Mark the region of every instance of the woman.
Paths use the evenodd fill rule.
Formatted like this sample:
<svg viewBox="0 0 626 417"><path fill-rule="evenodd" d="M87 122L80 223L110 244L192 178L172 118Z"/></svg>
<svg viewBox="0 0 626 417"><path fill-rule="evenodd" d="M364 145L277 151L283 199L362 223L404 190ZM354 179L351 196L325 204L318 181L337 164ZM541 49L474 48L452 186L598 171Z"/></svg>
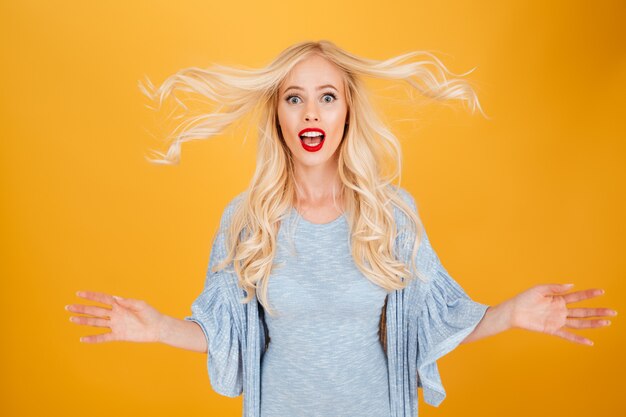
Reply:
<svg viewBox="0 0 626 417"><path fill-rule="evenodd" d="M405 80L425 95L439 99L461 99L480 110L474 91L463 80L446 78L447 69L436 59L403 64L414 52L384 61L369 60L349 54L328 41L299 43L282 52L269 66L255 71L216 66L209 70L190 68L168 78L158 90L142 88L149 97L162 100L175 90L200 94L227 109L194 118L176 137L161 163L177 162L183 141L216 135L244 115L261 108L256 172L248 189L234 198L226 207L212 249L204 290L192 305L192 315L182 320L161 314L145 302L92 292L78 292L79 297L104 303L111 306L69 305L67 310L88 315L70 318L77 324L111 328L111 332L82 338L82 342L97 343L111 341L159 342L207 354L207 364L212 386L220 394L230 396L244 395L244 416L417 416L417 387L423 387L425 401L436 406L446 397L435 361L459 345L516 327L556 335L577 343L592 344L587 338L568 332L565 328L597 328L610 323L602 317L617 314L611 309L569 308L567 304L601 295L603 290L588 290L565 294L572 285L539 285L493 307L472 301L440 263L421 224L412 195L391 183L399 177L401 156L398 140L377 118L370 105L360 75Z"/></svg>

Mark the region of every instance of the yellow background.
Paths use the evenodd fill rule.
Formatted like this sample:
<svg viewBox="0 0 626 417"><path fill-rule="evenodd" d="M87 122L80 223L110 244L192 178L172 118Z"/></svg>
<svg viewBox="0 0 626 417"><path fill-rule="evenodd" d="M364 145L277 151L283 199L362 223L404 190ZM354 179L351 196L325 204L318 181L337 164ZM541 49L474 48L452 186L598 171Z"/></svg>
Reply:
<svg viewBox="0 0 626 417"><path fill-rule="evenodd" d="M577 289L600 286L608 294L584 305L608 306L625 313L625 179L626 9L623 1L463 1L309 2L113 1L18 1L0 4L0 41L2 45L1 153L2 227L0 308L2 320L0 414L6 416L62 415L67 416L240 416L242 401L216 395L210 388L203 355L160 345L117 343L97 345L79 343L80 336L99 332L70 323L63 305L78 302L74 291L85 289L144 299L166 314L182 318L202 288L212 238L225 204L246 187L254 169L255 130L245 143L243 126L211 140L191 142L182 147L182 164L169 167L151 165L143 158L149 149L165 150L150 134L159 134L160 119L146 109L136 82L146 74L157 84L180 68L218 63L263 66L288 45L304 40L328 39L356 54L380 60L412 50L430 50L457 74L478 67L469 77L492 121L456 106L425 104L401 107L388 100L380 101L384 116L404 144L403 186L415 196L434 247L451 275L477 300L493 305L537 283L574 282ZM592 347L573 344L562 339L518 330L462 346L439 362L448 397L438 409L420 403L420 416L625 416L624 320L618 315L610 328L582 332L597 343Z"/></svg>

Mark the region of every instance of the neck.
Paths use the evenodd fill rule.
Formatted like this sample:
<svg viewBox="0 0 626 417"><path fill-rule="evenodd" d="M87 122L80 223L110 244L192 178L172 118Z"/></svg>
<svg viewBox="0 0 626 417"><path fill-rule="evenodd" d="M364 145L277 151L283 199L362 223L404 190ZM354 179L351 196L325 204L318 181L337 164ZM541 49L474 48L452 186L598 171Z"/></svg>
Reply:
<svg viewBox="0 0 626 417"><path fill-rule="evenodd" d="M303 202L316 205L334 197L338 197L341 189L341 184L336 163L323 166L306 166L298 165L294 166L294 177L296 192L296 202Z"/></svg>

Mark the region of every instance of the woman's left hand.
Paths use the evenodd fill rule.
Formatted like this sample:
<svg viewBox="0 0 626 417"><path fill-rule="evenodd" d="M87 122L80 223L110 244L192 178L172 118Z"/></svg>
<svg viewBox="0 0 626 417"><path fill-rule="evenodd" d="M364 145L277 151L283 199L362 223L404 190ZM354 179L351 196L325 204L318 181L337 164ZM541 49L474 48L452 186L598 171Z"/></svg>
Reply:
<svg viewBox="0 0 626 417"><path fill-rule="evenodd" d="M561 337L573 342L582 344L593 345L591 340L565 330L566 328L577 329L584 329L608 326L612 322L602 318L618 314L613 310L606 308L569 308L568 304L593 298L605 294L603 289L589 289L565 294L566 291L570 290L573 284L550 284L548 285L539 285L521 293L509 300L512 308L511 315L511 325L518 328L550 334Z"/></svg>

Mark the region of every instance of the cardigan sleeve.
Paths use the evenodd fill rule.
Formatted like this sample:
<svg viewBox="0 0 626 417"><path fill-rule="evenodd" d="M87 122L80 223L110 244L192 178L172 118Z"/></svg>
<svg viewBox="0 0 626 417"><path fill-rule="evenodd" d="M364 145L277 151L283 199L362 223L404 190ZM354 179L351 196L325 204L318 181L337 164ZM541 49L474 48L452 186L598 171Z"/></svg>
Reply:
<svg viewBox="0 0 626 417"><path fill-rule="evenodd" d="M221 219L219 229L213 241L207 273L203 290L191 305L192 314L184 319L197 323L201 328L207 340L207 368L212 388L219 394L230 397L235 397L243 393L243 361L244 335L242 321L245 317L243 307L240 302L243 297L243 292L239 290L236 273L232 269L232 264L217 272L212 272L213 267L219 263L227 254L225 243L225 238L230 221L237 199L233 199L226 208Z"/></svg>
<svg viewBox="0 0 626 417"><path fill-rule="evenodd" d="M457 347L474 329L483 317L488 307L471 299L457 282L450 276L441 263L431 246L426 234L424 233L420 249L430 265L427 275L429 281L425 285L422 302L418 310L417 328L418 344L417 370L419 379L419 383L422 387L425 401L432 405L437 406L442 402L446 395L436 363L437 360Z"/></svg>
<svg viewBox="0 0 626 417"><path fill-rule="evenodd" d="M446 394L439 373L436 361L457 347L474 329L481 320L489 306L473 301L445 269L431 245L427 234L423 229L422 238L417 254L416 265L426 281L424 282L417 277L411 282L413 296L409 296L409 311L408 336L417 340L417 349L413 356L418 377L418 387L422 387L425 402L436 407L444 400ZM417 212L415 202L412 196L404 191L405 196L411 207ZM414 240L409 239L403 243L406 254Z"/></svg>

